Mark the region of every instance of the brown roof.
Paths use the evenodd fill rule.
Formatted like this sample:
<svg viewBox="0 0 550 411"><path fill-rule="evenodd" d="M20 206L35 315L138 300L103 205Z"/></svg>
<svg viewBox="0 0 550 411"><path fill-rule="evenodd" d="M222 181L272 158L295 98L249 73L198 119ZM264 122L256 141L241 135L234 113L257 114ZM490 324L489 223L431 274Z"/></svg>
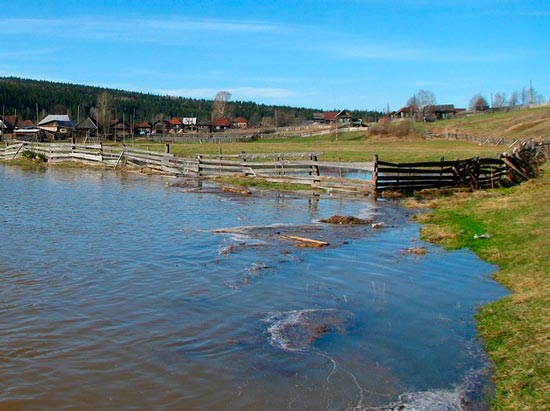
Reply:
<svg viewBox="0 0 550 411"><path fill-rule="evenodd" d="M234 123L246 123L248 122L247 119L241 116L240 116L236 118L235 117Z"/></svg>
<svg viewBox="0 0 550 411"><path fill-rule="evenodd" d="M5 122L10 124L10 125L15 127L16 126L18 125L18 119L16 115L11 115L13 116L5 116L4 118Z"/></svg>
<svg viewBox="0 0 550 411"><path fill-rule="evenodd" d="M35 126L35 123L31 120L25 120L18 124L18 127L28 127Z"/></svg>
<svg viewBox="0 0 550 411"><path fill-rule="evenodd" d="M332 120L336 119L336 118L339 113L340 112L325 112L324 115L324 120Z"/></svg>
<svg viewBox="0 0 550 411"><path fill-rule="evenodd" d="M228 127L232 124L231 123L227 118L217 118L219 119L215 119L214 124L215 126L222 127Z"/></svg>
<svg viewBox="0 0 550 411"><path fill-rule="evenodd" d="M136 128L150 128L152 127L151 123L150 123L146 121L142 121L142 122L137 123L133 126Z"/></svg>

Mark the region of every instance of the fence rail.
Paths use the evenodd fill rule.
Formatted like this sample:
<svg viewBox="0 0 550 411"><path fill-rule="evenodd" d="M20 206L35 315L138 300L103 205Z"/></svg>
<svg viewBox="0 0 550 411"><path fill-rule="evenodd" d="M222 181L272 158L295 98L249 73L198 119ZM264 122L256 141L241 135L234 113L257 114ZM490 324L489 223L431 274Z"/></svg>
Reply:
<svg viewBox="0 0 550 411"><path fill-rule="evenodd" d="M50 162L76 161L107 166L115 169L124 165L136 168L142 171L161 173L167 175L203 178L231 175L237 175L260 178L273 182L304 184L321 189L364 193L397 190L408 192L430 188L467 187L478 189L516 184L538 175L540 163L546 159L542 143L524 142L511 153L501 155L499 159L475 158L464 160L447 160L443 158L435 162L393 163L379 160L376 155L372 163L348 163L322 162L317 159L323 153L280 153L200 154L195 157L183 158L170 153L170 147L167 143L165 153L127 147L105 146L101 144L41 143L20 142L6 146L0 153L0 160L10 160L24 155L26 151L42 154ZM363 173L363 178L345 178L343 170Z"/></svg>
<svg viewBox="0 0 550 411"><path fill-rule="evenodd" d="M381 161L375 156L373 177L375 191L380 192L388 190L396 190L410 192L426 189L461 187L467 187L475 189L491 188L516 184L537 176L539 172L539 165L546 160L544 145L532 141L524 142L510 153L504 153L498 159L482 158L477 157L465 160L446 161L443 157L438 162L394 163Z"/></svg>

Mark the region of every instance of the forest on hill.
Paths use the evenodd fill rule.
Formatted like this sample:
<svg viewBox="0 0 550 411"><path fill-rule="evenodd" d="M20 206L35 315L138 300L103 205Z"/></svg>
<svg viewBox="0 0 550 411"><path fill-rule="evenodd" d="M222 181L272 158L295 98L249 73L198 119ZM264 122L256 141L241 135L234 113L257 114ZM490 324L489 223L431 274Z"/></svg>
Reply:
<svg viewBox="0 0 550 411"><path fill-rule="evenodd" d="M17 115L22 120L31 120L35 122L50 114L68 114L74 121L88 117L97 118L100 112L107 113L111 119L132 118L136 121L153 121L175 117L196 117L199 122L207 123L211 121L214 100L188 98L157 95L91 86L7 77L0 77L0 103L2 111L0 115ZM251 102L227 101L229 116L244 116L252 127L261 123L280 126L296 125L313 118L313 113L321 111L309 108L299 108L284 106L272 106ZM367 114L365 112L351 111L352 115L361 118Z"/></svg>

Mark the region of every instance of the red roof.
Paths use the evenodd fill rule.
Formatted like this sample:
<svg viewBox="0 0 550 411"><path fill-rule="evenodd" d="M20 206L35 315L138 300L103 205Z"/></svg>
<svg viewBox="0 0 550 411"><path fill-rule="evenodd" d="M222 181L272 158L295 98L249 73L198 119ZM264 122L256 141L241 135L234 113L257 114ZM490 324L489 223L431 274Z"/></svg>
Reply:
<svg viewBox="0 0 550 411"><path fill-rule="evenodd" d="M12 126L14 126L14 127L18 125L18 119L16 115L11 115L13 116L5 116L4 119L5 123L7 123Z"/></svg>
<svg viewBox="0 0 550 411"><path fill-rule="evenodd" d="M18 126L22 128L22 127L26 127L35 126L35 123L31 120L24 120L24 121L18 124Z"/></svg>
<svg viewBox="0 0 550 411"><path fill-rule="evenodd" d="M325 112L324 115L324 120L328 121L333 120L335 120L339 113L340 112Z"/></svg>
<svg viewBox="0 0 550 411"><path fill-rule="evenodd" d="M173 126L180 126L184 124L176 117L173 117L170 121L170 124Z"/></svg>
<svg viewBox="0 0 550 411"><path fill-rule="evenodd" d="M236 118L235 117L234 123L247 123L247 119L241 116L240 116Z"/></svg>
<svg viewBox="0 0 550 411"><path fill-rule="evenodd" d="M217 118L219 119L215 119L214 124L215 126L220 127L228 127L232 124L231 123L227 118Z"/></svg>

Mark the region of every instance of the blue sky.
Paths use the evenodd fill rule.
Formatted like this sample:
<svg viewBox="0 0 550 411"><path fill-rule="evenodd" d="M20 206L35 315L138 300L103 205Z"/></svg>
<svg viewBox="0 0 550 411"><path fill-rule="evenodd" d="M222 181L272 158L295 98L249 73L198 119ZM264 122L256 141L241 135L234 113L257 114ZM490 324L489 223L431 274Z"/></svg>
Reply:
<svg viewBox="0 0 550 411"><path fill-rule="evenodd" d="M433 91L438 103L466 107L473 94L482 93L489 101L491 93L519 91L530 84L547 99L550 95L550 2L535 0L454 0L450 2L419 0L258 1L242 0L149 1L125 0L103 1L2 1L0 9L0 75L92 85L160 94L212 99L219 90L229 90L233 100L324 109L396 109L404 105L407 99L420 89Z"/></svg>

